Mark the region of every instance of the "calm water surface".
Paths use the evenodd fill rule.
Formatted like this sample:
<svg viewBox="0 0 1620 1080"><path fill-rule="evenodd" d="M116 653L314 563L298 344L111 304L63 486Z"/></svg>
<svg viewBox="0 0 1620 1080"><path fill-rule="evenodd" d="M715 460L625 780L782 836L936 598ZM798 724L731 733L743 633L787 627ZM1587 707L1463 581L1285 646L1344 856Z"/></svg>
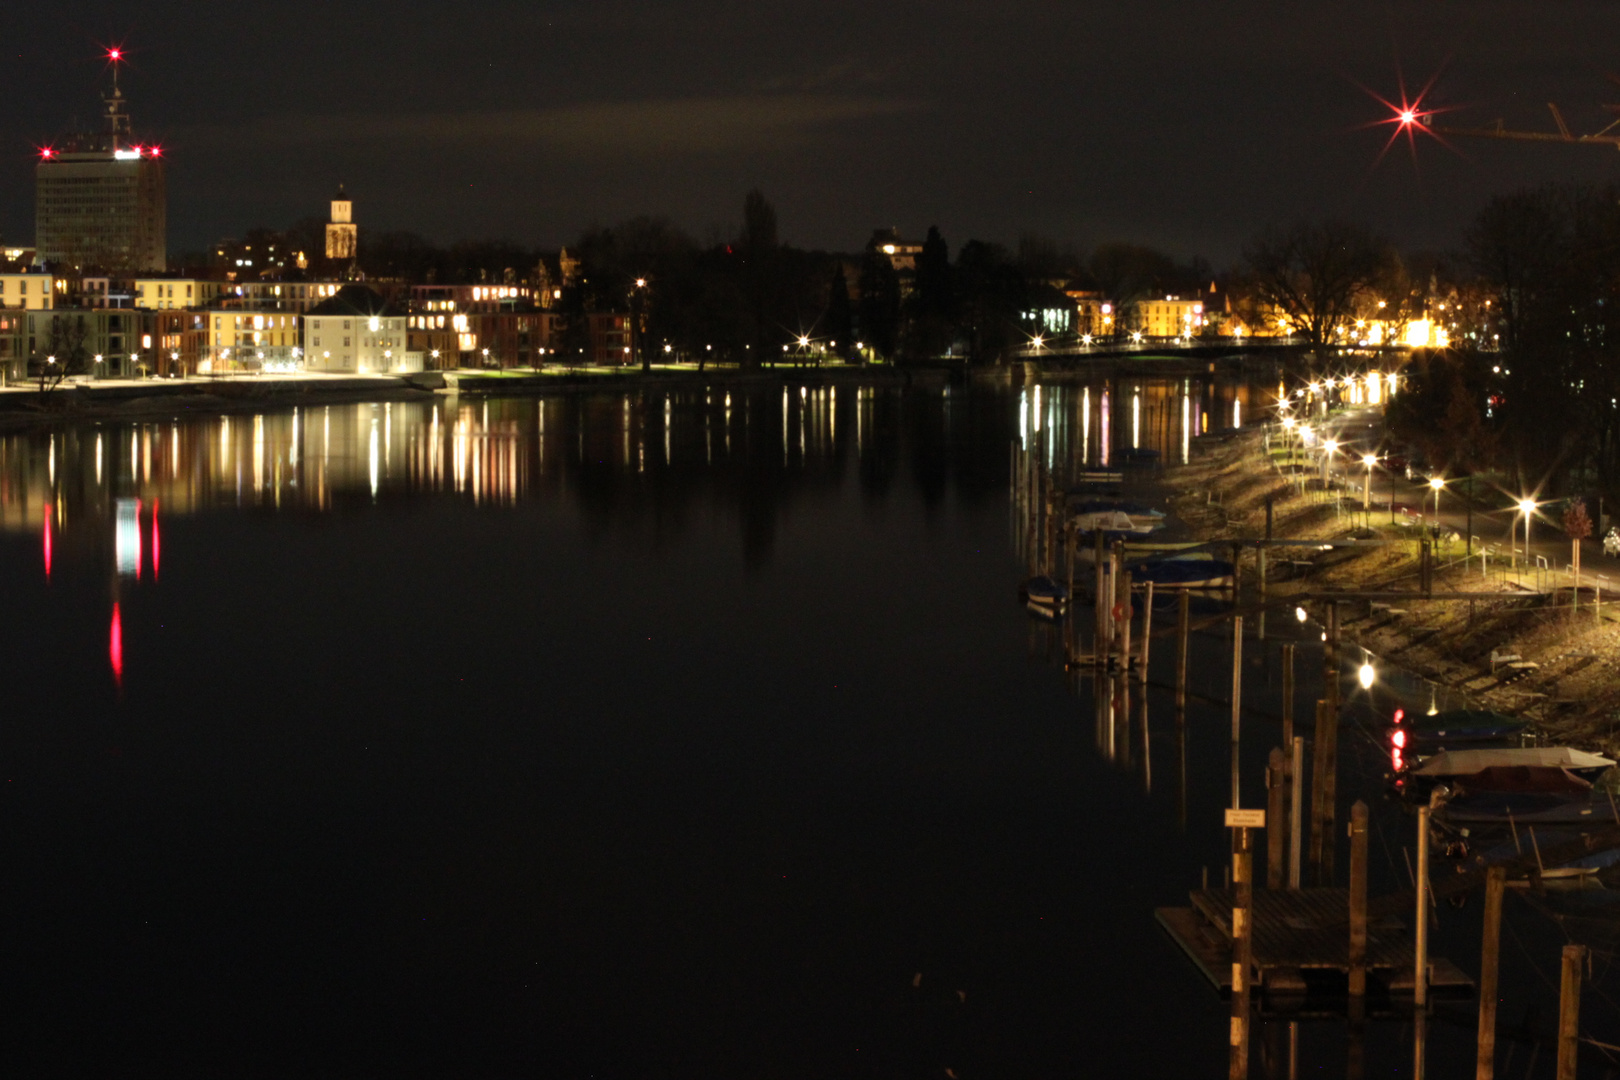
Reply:
<svg viewBox="0 0 1620 1080"><path fill-rule="evenodd" d="M0 1050L13 1075L318 1076L1200 1076L1224 1075L1225 1007L1152 922L1153 906L1176 903L1225 852L1226 710L1199 706L1178 735L1167 696L1104 741L1089 688L1076 695L1048 658L1051 640L1012 600L1022 563L1010 539L1008 477L1015 452L1101 464L1134 442L1178 459L1198 432L1244 419L1259 393L1181 382L1005 391L840 386L311 408L187 421L70 427L0 439L0 580L5 581L6 706L0 726ZM1430 1076L1472 1075L1470 1014L1433 1034ZM1345 1030L1328 1022L1303 1032L1305 1074L1339 1075ZM1409 1068L1408 1029L1395 1020L1371 1030L1368 1075ZM1251 705L1277 712L1275 648L1252 643ZM1383 808L1377 873L1393 888L1407 825ZM1197 644L1195 682L1218 694L1228 648L1214 636ZM1478 925L1473 912L1443 921L1436 949L1463 960ZM1382 763L1372 742L1346 754L1370 778ZM1252 742L1252 797L1275 728ZM1301 700L1318 694L1302 649Z"/></svg>

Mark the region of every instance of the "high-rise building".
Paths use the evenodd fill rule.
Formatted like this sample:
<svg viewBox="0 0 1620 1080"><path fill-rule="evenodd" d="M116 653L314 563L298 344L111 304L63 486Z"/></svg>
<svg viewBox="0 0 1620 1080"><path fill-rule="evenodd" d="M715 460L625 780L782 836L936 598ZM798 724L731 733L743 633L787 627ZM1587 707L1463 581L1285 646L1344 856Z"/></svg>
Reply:
<svg viewBox="0 0 1620 1080"><path fill-rule="evenodd" d="M119 53L108 54L113 66L112 90L103 96L105 131L70 135L61 146L42 148L36 171L36 244L38 261L115 273L166 270L166 197L161 147L134 141L126 102L118 85Z"/></svg>

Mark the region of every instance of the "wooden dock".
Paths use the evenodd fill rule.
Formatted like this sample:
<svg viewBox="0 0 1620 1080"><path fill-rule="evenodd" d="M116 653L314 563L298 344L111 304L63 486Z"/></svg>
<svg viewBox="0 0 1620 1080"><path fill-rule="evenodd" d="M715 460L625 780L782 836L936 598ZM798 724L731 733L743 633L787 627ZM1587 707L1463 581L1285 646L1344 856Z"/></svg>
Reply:
<svg viewBox="0 0 1620 1080"><path fill-rule="evenodd" d="M1253 899L1252 953L1255 978L1268 997L1303 996L1314 989L1342 995L1349 974L1348 890L1343 888L1310 888L1298 890L1254 890ZM1231 889L1201 889L1190 892L1191 907L1156 909L1155 918L1207 978L1225 996L1232 986L1231 923L1235 895ZM1412 995L1413 942L1402 921L1387 916L1369 921L1365 962L1370 979L1392 997ZM1472 994L1475 982L1446 959L1431 958L1430 988L1442 992Z"/></svg>

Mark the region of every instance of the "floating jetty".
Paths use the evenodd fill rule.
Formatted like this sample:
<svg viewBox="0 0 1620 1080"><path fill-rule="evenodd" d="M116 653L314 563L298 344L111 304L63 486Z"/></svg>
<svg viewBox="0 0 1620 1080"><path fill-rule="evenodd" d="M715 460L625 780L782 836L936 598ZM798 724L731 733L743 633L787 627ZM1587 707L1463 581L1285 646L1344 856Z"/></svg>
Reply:
<svg viewBox="0 0 1620 1080"><path fill-rule="evenodd" d="M1349 889L1324 887L1293 890L1256 889L1253 894L1252 923L1252 980L1268 999L1297 998L1315 993L1343 997L1347 992L1350 968ZM1193 889L1189 907L1159 907L1155 912L1156 920L1223 997L1231 992L1233 976L1231 917L1238 898L1232 888ZM1414 943L1403 921L1388 916L1369 920L1365 960L1369 980L1393 998L1412 996ZM1430 958L1430 990L1462 996L1473 994L1475 981L1446 959Z"/></svg>

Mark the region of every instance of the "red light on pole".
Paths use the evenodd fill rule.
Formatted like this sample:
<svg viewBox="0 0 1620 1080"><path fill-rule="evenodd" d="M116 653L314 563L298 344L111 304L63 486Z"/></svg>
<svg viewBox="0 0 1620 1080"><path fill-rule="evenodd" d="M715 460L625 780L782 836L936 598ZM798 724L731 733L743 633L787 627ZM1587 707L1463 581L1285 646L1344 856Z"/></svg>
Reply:
<svg viewBox="0 0 1620 1080"><path fill-rule="evenodd" d="M1403 722L1405 715L1403 708L1398 708L1394 711L1393 718L1393 722L1398 725Z"/></svg>
<svg viewBox="0 0 1620 1080"><path fill-rule="evenodd" d="M122 51L118 48L113 48L108 50L107 56L109 60L116 63L122 60Z"/></svg>
<svg viewBox="0 0 1620 1080"><path fill-rule="evenodd" d="M1400 749L1404 749L1407 743L1407 736L1405 730L1396 730L1392 736L1392 742L1395 748Z"/></svg>

